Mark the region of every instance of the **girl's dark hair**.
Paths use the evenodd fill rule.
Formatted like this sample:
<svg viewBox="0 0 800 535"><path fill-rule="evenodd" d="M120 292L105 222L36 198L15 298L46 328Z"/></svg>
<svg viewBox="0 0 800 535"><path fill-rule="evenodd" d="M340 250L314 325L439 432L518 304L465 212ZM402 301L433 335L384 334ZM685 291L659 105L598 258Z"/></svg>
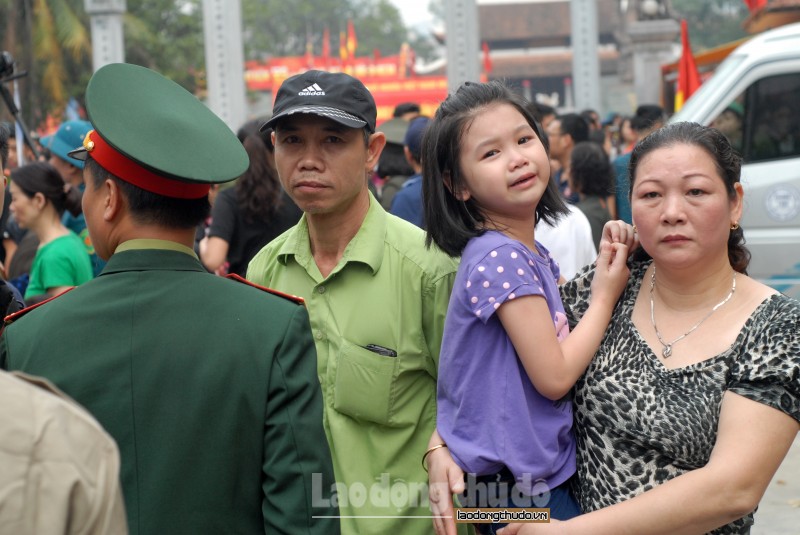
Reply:
<svg viewBox="0 0 800 535"><path fill-rule="evenodd" d="M459 166L463 136L476 116L488 106L499 103L512 105L529 123L549 154L549 145L530 109L530 103L502 82L494 80L486 83L465 82L441 104L423 136L421 155L423 170L423 200L425 224L427 229L426 246L434 243L452 257L460 256L469 239L484 233L487 220L472 197L464 202L455 196L465 188L463 173ZM567 210L554 181L550 180L535 212L536 221L544 220L554 224Z"/></svg>
<svg viewBox="0 0 800 535"><path fill-rule="evenodd" d="M32 162L16 169L11 172L11 179L28 197L33 198L36 193L41 193L47 201L52 204L57 214L61 216L67 208L75 217L81 213L81 192L76 188L66 185L59 172L51 164L44 162Z"/></svg>
<svg viewBox="0 0 800 535"><path fill-rule="evenodd" d="M282 199L282 188L274 164L273 148L271 142L267 144L260 133L252 133L244 136L242 143L250 159L250 163L248 169L238 180L235 187L238 204L243 213L245 221L250 224L269 221L280 207Z"/></svg>
<svg viewBox="0 0 800 535"><path fill-rule="evenodd" d="M584 141L575 145L571 154L570 173L574 189L578 192L588 196L606 197L612 193L613 187L614 172L608 156L602 146L592 141Z"/></svg>
<svg viewBox="0 0 800 535"><path fill-rule="evenodd" d="M680 122L667 125L651 133L637 144L632 152L628 169L630 178L630 186L629 197L631 197L636 176L636 171L639 164L646 155L658 149L679 144L693 145L702 149L710 156L723 182L731 200L736 199L735 184L741 181L741 157L731 146L726 136L713 128L690 122ZM728 241L728 255L730 263L735 271L746 274L751 255L745 244L743 228L730 229ZM634 257L638 259L649 259L650 257L641 247Z"/></svg>
<svg viewBox="0 0 800 535"><path fill-rule="evenodd" d="M109 172L91 157L87 157L85 168L89 170L92 177L91 187L96 189L101 187L106 179L110 179L116 183L127 201L128 208L133 219L142 224L152 224L172 228L188 229L196 227L207 218L210 211L210 206L207 194L198 199L185 199L169 197L148 191L123 180Z"/></svg>

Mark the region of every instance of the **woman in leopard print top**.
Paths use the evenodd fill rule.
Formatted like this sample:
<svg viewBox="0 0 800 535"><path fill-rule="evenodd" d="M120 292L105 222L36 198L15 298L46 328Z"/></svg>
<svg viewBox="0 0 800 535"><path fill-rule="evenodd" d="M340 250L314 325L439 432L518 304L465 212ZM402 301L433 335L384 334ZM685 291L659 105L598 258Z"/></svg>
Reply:
<svg viewBox="0 0 800 535"><path fill-rule="evenodd" d="M642 247L630 263L631 275L598 352L576 387L574 396L578 475L575 491L585 514L569 521L550 525L515 525L501 534L701 533L728 534L749 533L757 504L800 429L800 305L745 275L749 258L738 223L742 210L743 189L739 182L740 160L717 130L691 123L676 123L655 132L636 146L630 163L633 218ZM571 323L579 320L587 305L593 268L587 268L562 288L562 297ZM433 481L450 468L443 452L429 460ZM617 223L608 225L603 238L626 241L629 227ZM436 503L434 512L446 510Z"/></svg>

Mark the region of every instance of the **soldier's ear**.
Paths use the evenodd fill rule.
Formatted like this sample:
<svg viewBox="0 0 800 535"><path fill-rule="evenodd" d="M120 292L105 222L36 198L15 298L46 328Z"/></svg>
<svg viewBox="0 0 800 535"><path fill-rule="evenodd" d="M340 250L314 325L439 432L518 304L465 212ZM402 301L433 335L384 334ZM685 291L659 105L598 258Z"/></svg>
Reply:
<svg viewBox="0 0 800 535"><path fill-rule="evenodd" d="M125 201L121 190L116 181L110 179L106 179L103 184L103 219L106 221L112 221L120 215Z"/></svg>

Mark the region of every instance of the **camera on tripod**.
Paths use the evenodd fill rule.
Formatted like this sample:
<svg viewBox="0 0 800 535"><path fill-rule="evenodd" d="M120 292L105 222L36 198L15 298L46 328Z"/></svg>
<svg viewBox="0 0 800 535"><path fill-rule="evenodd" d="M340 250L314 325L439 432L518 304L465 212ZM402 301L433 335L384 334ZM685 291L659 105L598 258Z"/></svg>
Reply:
<svg viewBox="0 0 800 535"><path fill-rule="evenodd" d="M0 54L0 78L5 78L14 74L14 66L15 62L13 57L10 52L6 51L2 51Z"/></svg>

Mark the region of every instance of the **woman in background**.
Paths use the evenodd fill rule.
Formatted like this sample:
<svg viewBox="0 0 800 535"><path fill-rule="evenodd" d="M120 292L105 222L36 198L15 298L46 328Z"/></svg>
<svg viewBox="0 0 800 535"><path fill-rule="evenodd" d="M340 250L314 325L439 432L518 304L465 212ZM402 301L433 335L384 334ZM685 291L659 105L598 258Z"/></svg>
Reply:
<svg viewBox="0 0 800 535"><path fill-rule="evenodd" d="M244 277L250 260L265 245L299 220L302 213L282 188L274 164L273 146L270 139L270 131L258 132L258 122L252 121L243 126L237 134L250 158L250 166L234 186L221 191L217 196L212 209L212 220L207 237L200 241L200 258L207 269L221 275L233 273Z"/></svg>
<svg viewBox="0 0 800 535"><path fill-rule="evenodd" d="M25 302L29 305L56 295L70 288L91 280L93 276L91 261L82 240L62 224L62 216L66 208L73 213L80 212L80 192L73 188L66 188L62 177L54 167L44 162L35 162L12 170L10 189L12 199L10 209L19 225L34 233L38 237L39 245L31 268L28 285L24 293Z"/></svg>

